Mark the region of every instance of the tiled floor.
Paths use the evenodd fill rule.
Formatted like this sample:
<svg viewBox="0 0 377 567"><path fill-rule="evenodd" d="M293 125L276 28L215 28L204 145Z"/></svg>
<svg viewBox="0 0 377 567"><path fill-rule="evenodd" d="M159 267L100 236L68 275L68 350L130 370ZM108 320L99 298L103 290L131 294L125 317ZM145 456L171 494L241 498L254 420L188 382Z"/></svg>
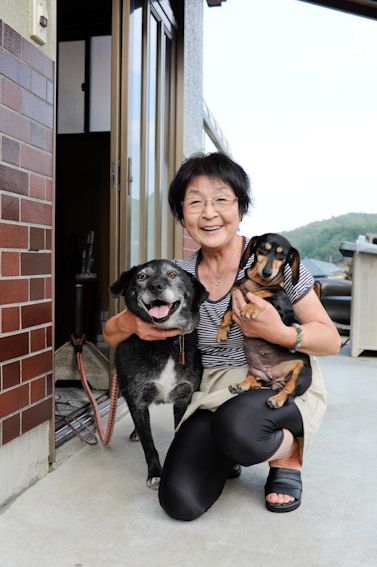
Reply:
<svg viewBox="0 0 377 567"><path fill-rule="evenodd" d="M133 428L131 416L125 413L116 423L110 446L86 446L2 509L0 515L0 567L90 567L138 567L142 565L153 567L231 566L318 567L375 567L377 554L377 519L373 495L377 465L375 434L376 416L373 400L377 399L377 352L370 356L366 353L355 359L351 358L348 344L336 356L319 359L328 392L328 408L323 422L310 450L305 453L303 473L304 490L302 504L299 509L289 514L272 514L265 509L263 488L268 472L267 464L245 467L240 478L228 481L220 498L204 515L193 522L181 522L168 517L159 505L157 493L145 486L147 470L141 444L129 441L129 435ZM162 461L174 436L172 407L166 404L151 407L153 436Z"/></svg>
<svg viewBox="0 0 377 567"><path fill-rule="evenodd" d="M89 407L90 402L88 397L80 382L74 381L69 381L67 382L58 382L55 387L55 401L60 414L65 417L75 413L79 410ZM93 394L97 402L109 393L105 390L93 390ZM59 415L57 411L55 415L57 420L59 419Z"/></svg>
<svg viewBox="0 0 377 567"><path fill-rule="evenodd" d="M74 420L91 410L90 400L79 380L59 380L55 385L55 431L59 431L66 425L63 418L65 418L75 426L76 422ZM92 393L98 404L108 399L108 390L96 390L92 389ZM104 342L97 346L98 350L107 358L109 348Z"/></svg>

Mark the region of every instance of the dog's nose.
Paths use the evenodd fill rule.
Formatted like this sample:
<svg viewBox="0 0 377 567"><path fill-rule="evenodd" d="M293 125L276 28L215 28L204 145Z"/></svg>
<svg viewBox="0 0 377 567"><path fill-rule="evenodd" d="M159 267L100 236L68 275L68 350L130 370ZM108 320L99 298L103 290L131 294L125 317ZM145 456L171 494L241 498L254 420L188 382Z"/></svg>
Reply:
<svg viewBox="0 0 377 567"><path fill-rule="evenodd" d="M262 272L264 278L269 279L267 278L271 277L271 273L272 274L271 270L266 269L265 268Z"/></svg>
<svg viewBox="0 0 377 567"><path fill-rule="evenodd" d="M160 280L154 280L154 281L150 283L148 287L149 291L150 291L156 295L157 295L162 292L165 288L165 283Z"/></svg>

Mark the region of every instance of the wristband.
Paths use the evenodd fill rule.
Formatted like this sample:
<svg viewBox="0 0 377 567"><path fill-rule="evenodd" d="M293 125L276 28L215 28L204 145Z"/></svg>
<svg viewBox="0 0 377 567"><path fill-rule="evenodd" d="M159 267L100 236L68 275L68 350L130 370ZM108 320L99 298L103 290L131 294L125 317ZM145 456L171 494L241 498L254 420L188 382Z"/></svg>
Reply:
<svg viewBox="0 0 377 567"><path fill-rule="evenodd" d="M291 353L295 353L299 350L300 346L301 348L303 335L302 329L299 324L295 323L293 323L292 326L293 327L296 329L297 333L297 339L296 343L294 347L289 349L289 352Z"/></svg>

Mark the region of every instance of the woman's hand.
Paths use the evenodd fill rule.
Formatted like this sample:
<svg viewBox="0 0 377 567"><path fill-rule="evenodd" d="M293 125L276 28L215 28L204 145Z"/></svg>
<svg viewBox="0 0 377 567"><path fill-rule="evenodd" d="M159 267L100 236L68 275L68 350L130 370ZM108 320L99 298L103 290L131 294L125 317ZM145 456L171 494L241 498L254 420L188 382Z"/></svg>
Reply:
<svg viewBox="0 0 377 567"><path fill-rule="evenodd" d="M158 326L150 323L145 322L126 309L113 317L106 322L103 334L104 341L111 346L116 347L122 342L127 339L133 334L136 334L140 339L148 341L163 340L180 334L179 329L162 329Z"/></svg>
<svg viewBox="0 0 377 567"><path fill-rule="evenodd" d="M318 356L336 355L341 347L341 339L336 328L313 290L312 290L294 305L294 310L303 332L302 344L299 350L309 355ZM233 319L240 328L245 336L264 339L274 344L278 344L286 348L291 348L295 346L297 339L297 332L294 327L286 326L273 306L263 299L250 293L247 294L248 300L258 305L262 312L254 319L244 319L240 317L239 312L246 303L240 290L236 290L233 294Z"/></svg>
<svg viewBox="0 0 377 567"><path fill-rule="evenodd" d="M133 320L133 334L135 334L141 339L146 341L165 340L166 338L175 336L181 333L179 329L163 329L156 325L149 323L145 322L136 316L131 313Z"/></svg>
<svg viewBox="0 0 377 567"><path fill-rule="evenodd" d="M246 337L261 338L266 340L271 343L285 345L284 343L288 343L289 348L295 345L297 336L297 332L294 328L285 326L277 311L270 303L259 297L251 293L247 293L247 297L249 301L257 305L261 311L255 319L245 319L240 316L240 311L247 304L241 291L237 289L233 294L233 319Z"/></svg>

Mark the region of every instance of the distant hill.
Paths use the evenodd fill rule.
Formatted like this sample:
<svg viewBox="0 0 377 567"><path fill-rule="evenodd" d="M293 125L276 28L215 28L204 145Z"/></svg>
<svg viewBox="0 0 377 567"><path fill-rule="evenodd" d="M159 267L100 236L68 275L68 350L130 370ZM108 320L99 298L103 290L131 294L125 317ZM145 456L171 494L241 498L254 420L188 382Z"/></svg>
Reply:
<svg viewBox="0 0 377 567"><path fill-rule="evenodd" d="M357 239L359 235L364 235L368 232L377 233L377 214L357 213L347 214L321 221L317 221L290 231L281 232L291 243L294 247L298 249L302 258L312 258L324 261L330 261L338 263L344 260L343 256L339 253L339 246L342 241L349 241L353 242Z"/></svg>

